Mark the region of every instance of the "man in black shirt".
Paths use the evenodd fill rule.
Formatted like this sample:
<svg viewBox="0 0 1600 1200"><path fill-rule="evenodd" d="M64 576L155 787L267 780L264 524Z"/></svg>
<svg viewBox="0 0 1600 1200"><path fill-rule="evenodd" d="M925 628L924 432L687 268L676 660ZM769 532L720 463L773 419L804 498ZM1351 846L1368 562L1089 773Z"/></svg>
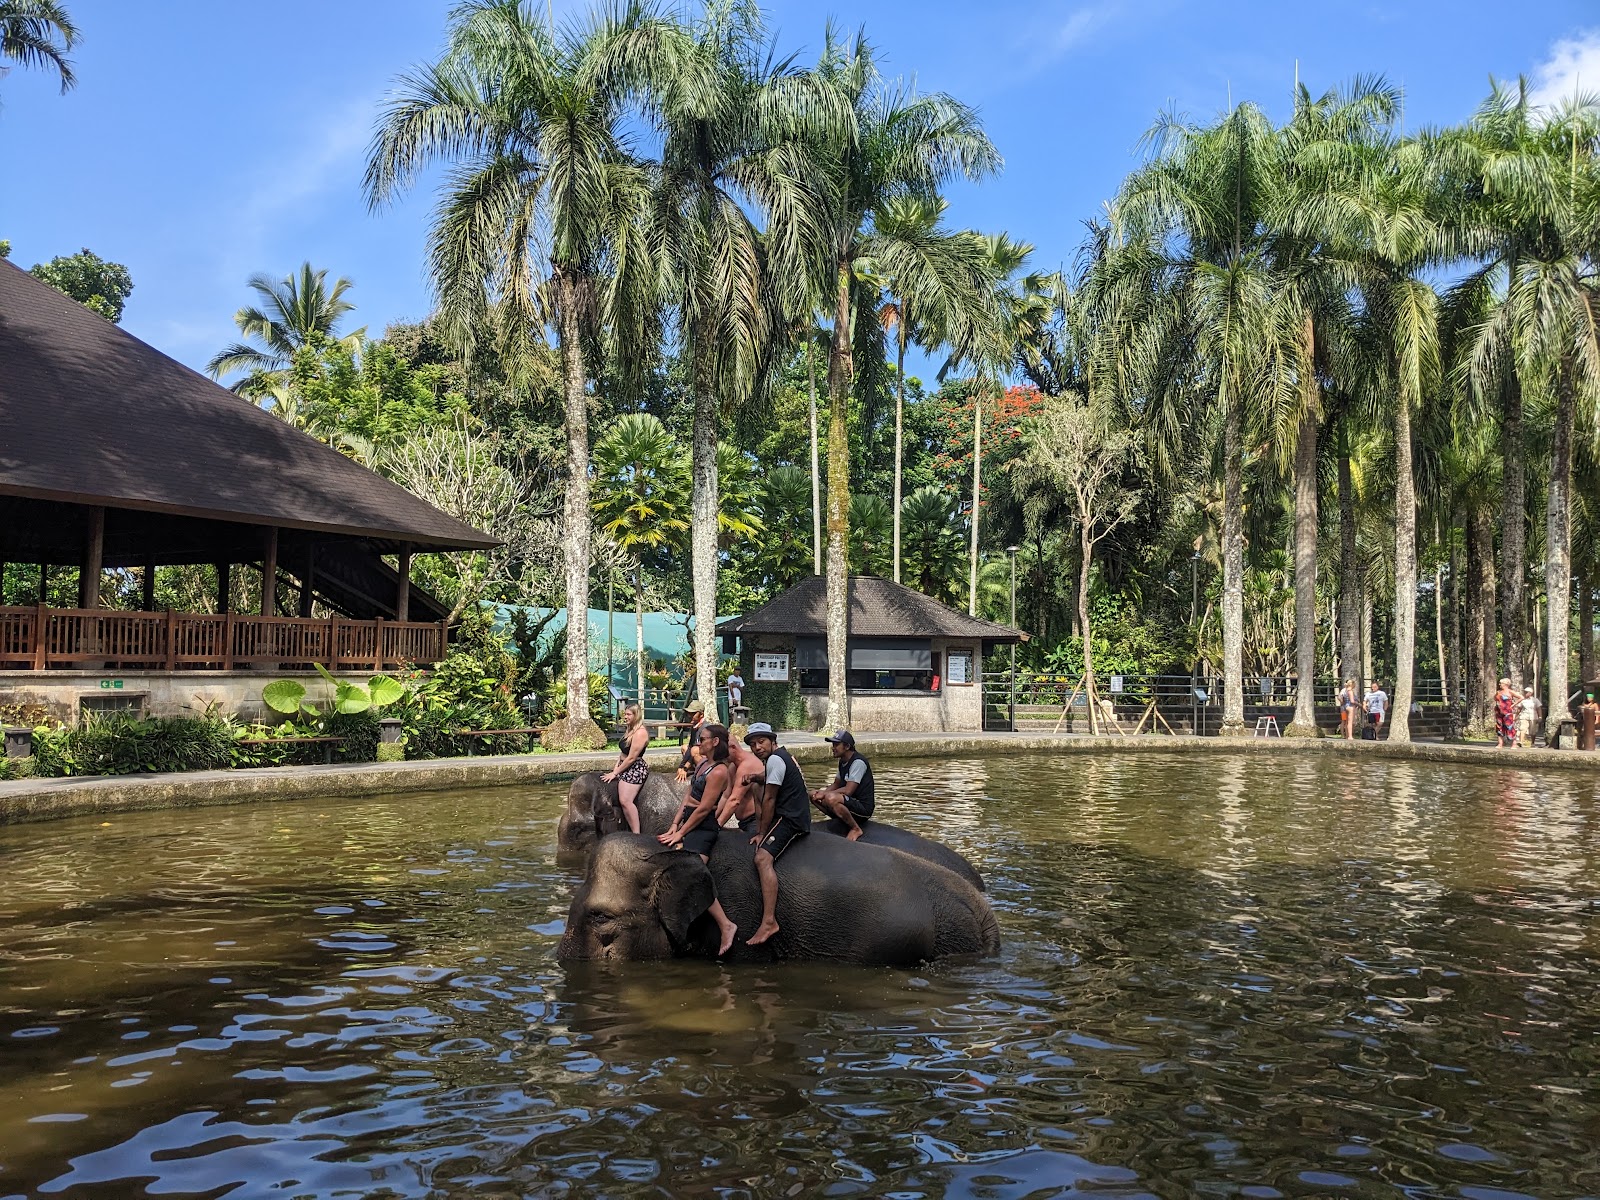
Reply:
<svg viewBox="0 0 1600 1200"><path fill-rule="evenodd" d="M833 785L813 791L811 798L818 808L846 825L848 840L857 840L863 835L860 822L870 818L875 810L875 791L870 762L856 751L853 735L847 730L838 730L828 741L839 767Z"/></svg>
<svg viewBox="0 0 1600 1200"><path fill-rule="evenodd" d="M750 841L757 846L755 857L763 897L763 917L760 925L748 940L748 945L761 945L780 930L774 915L779 887L774 862L796 839L809 833L811 823L809 797L799 767L787 750L777 746L776 735L769 723L757 722L749 726L745 739L753 754L765 764L766 771L759 826Z"/></svg>

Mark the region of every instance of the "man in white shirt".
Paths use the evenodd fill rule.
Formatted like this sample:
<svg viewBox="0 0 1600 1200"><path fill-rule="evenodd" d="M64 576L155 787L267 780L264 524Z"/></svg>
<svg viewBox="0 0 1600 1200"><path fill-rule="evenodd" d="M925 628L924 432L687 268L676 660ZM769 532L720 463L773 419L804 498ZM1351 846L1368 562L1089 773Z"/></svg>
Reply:
<svg viewBox="0 0 1600 1200"><path fill-rule="evenodd" d="M1389 699L1377 680L1369 682L1369 689L1363 704L1372 733L1372 740L1376 740L1386 715Z"/></svg>

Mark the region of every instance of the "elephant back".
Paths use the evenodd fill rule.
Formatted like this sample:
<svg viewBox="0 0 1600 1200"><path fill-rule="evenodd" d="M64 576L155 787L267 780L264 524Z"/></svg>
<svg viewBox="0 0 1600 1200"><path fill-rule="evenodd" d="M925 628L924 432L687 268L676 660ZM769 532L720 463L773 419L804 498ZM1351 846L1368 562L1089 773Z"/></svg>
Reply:
<svg viewBox="0 0 1600 1200"><path fill-rule="evenodd" d="M599 838L626 828L619 800L617 782L602 782L602 772L590 771L577 776L570 784L565 806L558 823L557 846L560 852L588 853ZM654 835L664 832L669 828L687 789L669 773L651 771L635 800L640 813L641 833Z"/></svg>
<svg viewBox="0 0 1600 1200"><path fill-rule="evenodd" d="M953 872L964 879L980 892L987 891L982 876L969 860L949 846L899 827L875 820L862 822L861 842L892 848L933 863ZM836 818L831 818L819 826L826 832L843 837L847 832L847 827Z"/></svg>

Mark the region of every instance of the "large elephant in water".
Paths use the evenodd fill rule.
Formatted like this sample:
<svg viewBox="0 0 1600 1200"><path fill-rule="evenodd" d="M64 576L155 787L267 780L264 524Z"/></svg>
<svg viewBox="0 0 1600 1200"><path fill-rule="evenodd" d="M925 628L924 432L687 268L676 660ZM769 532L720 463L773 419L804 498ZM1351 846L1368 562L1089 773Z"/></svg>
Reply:
<svg viewBox="0 0 1600 1200"><path fill-rule="evenodd" d="M602 782L600 772L586 772L572 780L564 810L558 824L558 850L564 852L588 852L598 839L610 833L626 830L616 781ZM667 831L687 794L687 783L677 781L670 772L651 771L635 800L640 816L640 834L658 834Z"/></svg>
<svg viewBox="0 0 1600 1200"><path fill-rule="evenodd" d="M742 835L720 837L706 865L697 855L664 847L654 837L617 834L600 840L571 906L558 954L564 960L630 960L715 956L718 932L707 912L714 896L741 931L727 957L733 961L822 960L906 966L947 956L993 954L999 947L998 926L985 896L962 876L932 862L895 849L820 833L797 840L779 859L778 934L761 947L749 947L744 940L760 923L761 900L752 847Z"/></svg>
<svg viewBox="0 0 1600 1200"><path fill-rule="evenodd" d="M558 827L558 850L564 853L588 853L602 836L626 829L617 795L617 783L602 783L599 772L587 772L573 779ZM900 850L953 870L982 892L986 888L981 875L966 858L942 843L876 820L864 822L861 842ZM637 799L640 816L640 834L658 834L666 831L687 796L687 783L676 781L671 774L651 772ZM843 836L847 828L840 822L831 819L814 824L813 831Z"/></svg>

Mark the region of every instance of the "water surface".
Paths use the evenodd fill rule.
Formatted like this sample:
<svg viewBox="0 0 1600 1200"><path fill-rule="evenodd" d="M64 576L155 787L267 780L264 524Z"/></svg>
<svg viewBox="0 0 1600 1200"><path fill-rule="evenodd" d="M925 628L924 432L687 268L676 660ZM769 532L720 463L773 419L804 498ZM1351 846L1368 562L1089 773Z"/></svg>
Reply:
<svg viewBox="0 0 1600 1200"><path fill-rule="evenodd" d="M897 971L810 965L731 969L695 962L565 971L553 958L575 875L553 852L563 786L145 813L0 830L0 1197L883 1196L1393 1196L1600 1196L1600 832L1600 779L1497 768L1375 762L1354 754L1282 758L1149 754L1096 757L1002 756L880 765L881 815L951 842L986 873L1006 944L999 959Z"/></svg>

